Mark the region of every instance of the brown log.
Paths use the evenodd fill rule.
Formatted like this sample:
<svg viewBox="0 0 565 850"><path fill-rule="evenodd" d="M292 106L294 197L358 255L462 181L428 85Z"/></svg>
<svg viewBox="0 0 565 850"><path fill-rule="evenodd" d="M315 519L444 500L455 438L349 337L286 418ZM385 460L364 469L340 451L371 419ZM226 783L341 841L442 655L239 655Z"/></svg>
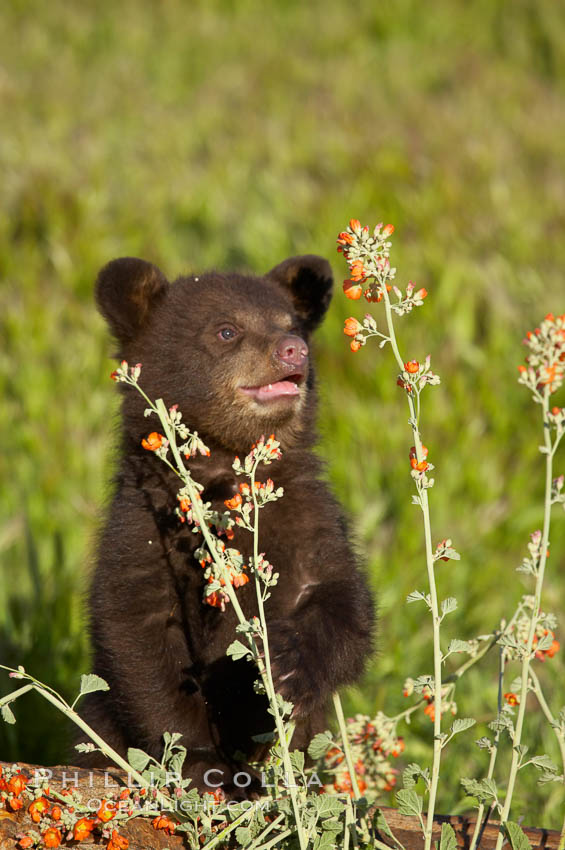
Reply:
<svg viewBox="0 0 565 850"><path fill-rule="evenodd" d="M77 787L84 802L109 796L118 786L127 786L127 775L121 770L90 770L69 766L56 766L48 769L52 772L49 782L50 789L60 792L64 788ZM136 817L124 824L120 824L120 833L129 839L129 850L180 850L184 845L181 835L169 836L153 828L150 819L146 817ZM400 815L397 810L387 807L379 807L396 838L409 850L420 850L424 845L419 822L415 817ZM26 807L16 813L0 809L0 850L17 850L17 836L36 826L31 820ZM475 819L464 815L451 817L438 815L434 819L433 841L439 840L442 823L448 823L453 827L459 848L468 848L474 831ZM522 827L534 850L557 850L560 838L560 832L538 828ZM499 828L499 824L490 820L482 832L480 850L492 850L496 844ZM100 844L106 844L98 837L91 837L83 842L72 842L72 846L78 850ZM36 771L46 770L40 766L20 764L21 771L32 780L37 776ZM384 834L379 837L385 844L393 844ZM1 762L0 767L11 767L11 765Z"/></svg>

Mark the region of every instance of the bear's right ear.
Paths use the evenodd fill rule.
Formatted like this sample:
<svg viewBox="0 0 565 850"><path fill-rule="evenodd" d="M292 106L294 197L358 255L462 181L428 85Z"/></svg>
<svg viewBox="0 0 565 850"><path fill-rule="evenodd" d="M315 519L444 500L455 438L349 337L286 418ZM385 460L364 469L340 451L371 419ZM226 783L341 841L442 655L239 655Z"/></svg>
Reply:
<svg viewBox="0 0 565 850"><path fill-rule="evenodd" d="M95 289L96 302L101 313L107 321L114 336L121 343L126 343L134 339L144 326L155 305L160 302L167 292L169 285L168 281L159 269L151 263L136 258L124 257L112 261L102 268L98 276Z"/></svg>

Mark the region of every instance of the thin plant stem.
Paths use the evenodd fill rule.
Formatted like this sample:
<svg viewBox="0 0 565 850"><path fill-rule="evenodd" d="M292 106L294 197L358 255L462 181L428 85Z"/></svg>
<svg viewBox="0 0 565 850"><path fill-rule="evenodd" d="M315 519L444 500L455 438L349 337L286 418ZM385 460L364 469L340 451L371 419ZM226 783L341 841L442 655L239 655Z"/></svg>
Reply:
<svg viewBox="0 0 565 850"><path fill-rule="evenodd" d="M253 840L251 844L247 846L246 850L256 850L259 844L266 836L270 832L284 819L284 813L280 813L275 820L270 823L267 827L258 837ZM207 850L204 847L203 850ZM279 838L281 836L276 836Z"/></svg>
<svg viewBox="0 0 565 850"><path fill-rule="evenodd" d="M476 822L469 850L476 850L480 836L490 814L491 808L488 809L485 823L482 823L486 807L484 802L481 802L478 808ZM492 779L494 775L494 771L499 748L501 729L497 728L490 753L489 766L487 774L487 779ZM503 649L500 647L499 655L498 694L498 715L502 710L503 692L503 680L505 668L505 661Z"/></svg>
<svg viewBox="0 0 565 850"><path fill-rule="evenodd" d="M351 751L349 744L345 719L342 704L338 693L334 692L332 696L334 707L343 744L343 748L345 756L347 767L350 775L352 788L356 799L359 799L361 796L354 767Z"/></svg>
<svg viewBox="0 0 565 850"><path fill-rule="evenodd" d="M46 687L28 673L20 674L33 680L31 684L23 687L8 695L11 700L15 698L15 694L20 695L32 689L52 704L83 731L87 734L90 739L101 749L104 754L133 778L143 787L150 788L150 783L139 773L131 767L128 762L103 740L69 705L58 693L51 688ZM163 794L157 789L157 797L165 808L171 809L171 799ZM17 673L21 672L0 664L1 669ZM7 702L6 697L1 702Z"/></svg>
<svg viewBox="0 0 565 850"><path fill-rule="evenodd" d="M431 850L433 822L439 778L442 746L441 729L442 687L442 656L440 638L440 628L441 618L439 610L435 576L428 494L426 488L417 488L423 516L425 541L426 563L430 594L430 606L432 617L434 669L434 736L432 768L430 781L428 807L424 832L425 842L425 850ZM395 333L390 301L386 287L386 281L382 280L381 286L384 302L388 333L393 353L400 370L404 371L404 362L399 351ZM424 457L418 425L418 417L412 397L407 393L407 398L410 411L410 421L418 463L422 462Z"/></svg>
<svg viewBox="0 0 565 850"><path fill-rule="evenodd" d="M4 705L8 705L19 697L23 695L33 689L34 685L32 684L28 684L16 690L11 692L4 697L0 699L0 708ZM0 665L0 668L8 670L9 668Z"/></svg>
<svg viewBox="0 0 565 850"><path fill-rule="evenodd" d="M307 846L307 841L304 831L298 798L294 780L294 773L290 757L289 745L283 719L280 712L273 680L270 659L267 625L262 594L257 569L259 562L259 507L256 495L255 484L255 478L258 462L256 460L251 473L251 491L254 505L253 560L254 565L256 593L263 638L263 648L265 656L265 681L270 704L274 715L279 739L287 781L291 777L289 789L295 817L297 831L301 850L305 850Z"/></svg>
<svg viewBox="0 0 565 850"><path fill-rule="evenodd" d="M307 843L302 824L299 804L294 781L294 777L284 725L279 709L271 673L266 622L262 597L256 576L256 582L260 619L264 637L263 648L265 652L265 663L262 659L254 638L247 632L247 637L252 649L270 705L274 715L287 779L292 778L288 787L294 812L298 837L301 850L306 850ZM169 444L182 479L188 489L193 509L199 521L200 529L207 544L209 551L225 577L225 588L241 625L248 623L244 615L230 580L228 571L222 559L218 557L207 522L204 517L198 491L189 473L184 464L176 442L176 434L163 400L159 398L154 404L142 393L151 406L158 414L166 434ZM253 499L255 510L254 543L254 568L258 562L258 505L254 486L257 461L251 475ZM135 382L136 388L140 389Z"/></svg>
<svg viewBox="0 0 565 850"><path fill-rule="evenodd" d="M537 698L541 709L554 731L560 750L564 778L565 776L565 739L560 728L557 727L555 719L548 705L542 690L540 681L532 666L530 670L530 676L533 686L533 691ZM561 830L560 841L558 850L564 850L565 846L565 816Z"/></svg>
<svg viewBox="0 0 565 850"><path fill-rule="evenodd" d="M533 607L526 646L523 650L520 699L515 731L513 736L512 758L505 801L500 816L501 826L496 845L496 850L501 850L505 837L502 827L509 818L516 779L520 764L520 747L524 722L529 684L530 665L532 654L534 636L539 619L541 603L541 595L548 551L552 496L553 457L556 446L552 445L548 416L549 408L549 387L545 386L542 400L544 445L546 458L545 475L544 515L540 559L537 571Z"/></svg>

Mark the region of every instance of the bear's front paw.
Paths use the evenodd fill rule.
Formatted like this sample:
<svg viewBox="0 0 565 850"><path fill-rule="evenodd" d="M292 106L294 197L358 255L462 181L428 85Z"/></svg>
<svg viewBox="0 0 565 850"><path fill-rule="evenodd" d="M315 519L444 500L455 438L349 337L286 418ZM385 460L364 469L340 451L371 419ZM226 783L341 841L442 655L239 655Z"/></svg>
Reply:
<svg viewBox="0 0 565 850"><path fill-rule="evenodd" d="M305 715L320 698L316 684L302 646L299 632L293 624L283 620L276 620L268 624L268 637L269 641L272 676L276 692L281 694L284 698L294 704L293 716Z"/></svg>

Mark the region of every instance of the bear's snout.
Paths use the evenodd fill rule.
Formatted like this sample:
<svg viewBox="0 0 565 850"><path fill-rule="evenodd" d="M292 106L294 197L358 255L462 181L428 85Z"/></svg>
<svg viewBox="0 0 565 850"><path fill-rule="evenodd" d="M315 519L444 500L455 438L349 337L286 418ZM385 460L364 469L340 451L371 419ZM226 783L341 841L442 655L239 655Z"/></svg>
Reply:
<svg viewBox="0 0 565 850"><path fill-rule="evenodd" d="M293 368L301 369L307 364L309 350L305 341L296 335L287 335L280 341L275 350L275 357L284 364Z"/></svg>

